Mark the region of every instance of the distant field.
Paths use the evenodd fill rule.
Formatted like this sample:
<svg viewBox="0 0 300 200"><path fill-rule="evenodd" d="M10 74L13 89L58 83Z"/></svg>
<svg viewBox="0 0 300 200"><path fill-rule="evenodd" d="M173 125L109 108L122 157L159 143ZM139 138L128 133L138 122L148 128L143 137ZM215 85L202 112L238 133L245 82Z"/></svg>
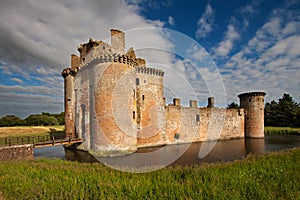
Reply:
<svg viewBox="0 0 300 200"><path fill-rule="evenodd" d="M284 127L265 127L265 131L264 129L265 134L269 134L286 135L300 135L300 128Z"/></svg>
<svg viewBox="0 0 300 200"><path fill-rule="evenodd" d="M42 136L49 135L50 132L51 134L51 128L53 133L54 129L55 129L55 132L59 133L63 131L64 130L64 126L62 125L60 126L28 126L10 127L0 127L0 138L3 137L11 137L30 136Z"/></svg>

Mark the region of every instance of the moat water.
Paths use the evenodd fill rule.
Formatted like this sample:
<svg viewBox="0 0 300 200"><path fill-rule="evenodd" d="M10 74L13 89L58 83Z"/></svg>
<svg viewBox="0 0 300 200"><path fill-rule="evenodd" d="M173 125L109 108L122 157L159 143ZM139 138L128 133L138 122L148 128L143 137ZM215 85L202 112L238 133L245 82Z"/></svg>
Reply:
<svg viewBox="0 0 300 200"><path fill-rule="evenodd" d="M188 144L183 144L171 145L160 147L142 149L131 155L107 158L96 159L86 152L78 151L65 150L62 145L57 146L34 149L34 156L37 157L56 158L74 161L85 162L101 162L110 166L116 165L144 167L155 165L183 165L181 166L200 164L204 162L212 163L217 162L228 162L245 158L249 153L262 154L267 152L298 147L300 147L300 136L266 135L264 139L241 139L225 140L214 142L203 142ZM200 157L204 156L203 158L199 158L199 151L203 153L203 149L208 147L212 151L207 151Z"/></svg>

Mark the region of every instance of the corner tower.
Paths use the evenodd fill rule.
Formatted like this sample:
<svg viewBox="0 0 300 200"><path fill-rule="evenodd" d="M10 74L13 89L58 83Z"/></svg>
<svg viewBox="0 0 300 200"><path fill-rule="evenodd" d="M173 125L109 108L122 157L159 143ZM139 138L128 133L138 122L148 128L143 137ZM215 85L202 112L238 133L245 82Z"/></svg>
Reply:
<svg viewBox="0 0 300 200"><path fill-rule="evenodd" d="M237 95L240 99L240 107L245 109L245 136L251 138L263 138L264 136L264 96L267 94L264 92L250 92L248 93L244 93Z"/></svg>
<svg viewBox="0 0 300 200"><path fill-rule="evenodd" d="M64 78L64 98L65 118L65 128L66 138L69 137L75 137L75 121L74 119L75 115L74 86L74 81L76 73L75 71L70 68L67 68L63 70L62 75Z"/></svg>

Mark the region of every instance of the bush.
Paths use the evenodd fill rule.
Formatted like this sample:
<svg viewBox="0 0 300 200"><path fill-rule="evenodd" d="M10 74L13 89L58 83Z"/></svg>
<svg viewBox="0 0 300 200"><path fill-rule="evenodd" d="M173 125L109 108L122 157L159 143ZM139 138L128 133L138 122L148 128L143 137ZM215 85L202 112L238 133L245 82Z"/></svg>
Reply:
<svg viewBox="0 0 300 200"><path fill-rule="evenodd" d="M27 125L30 126L46 126L55 125L59 125L58 121L55 117L46 115L31 115L25 119Z"/></svg>
<svg viewBox="0 0 300 200"><path fill-rule="evenodd" d="M0 125L1 127L10 126L20 126L25 125L25 121L14 115L7 115L1 118L0 119Z"/></svg>

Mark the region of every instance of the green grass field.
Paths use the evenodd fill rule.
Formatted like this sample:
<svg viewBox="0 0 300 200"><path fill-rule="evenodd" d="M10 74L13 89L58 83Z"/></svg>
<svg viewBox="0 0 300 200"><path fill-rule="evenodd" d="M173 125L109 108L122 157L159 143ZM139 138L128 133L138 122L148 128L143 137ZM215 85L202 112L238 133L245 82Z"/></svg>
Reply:
<svg viewBox="0 0 300 200"><path fill-rule="evenodd" d="M262 155L249 155L244 161L236 161L232 163L208 164L204 164L199 166L185 167L171 167L160 170L142 174L137 174L118 171L107 167L102 164L93 164L81 163L59 160L40 159L25 161L10 161L0 162L0 190L4 198L11 199L300 199L300 148L297 149L289 150Z"/></svg>
<svg viewBox="0 0 300 200"><path fill-rule="evenodd" d="M265 127L264 133L267 134L284 135L300 135L300 128L284 127Z"/></svg>

